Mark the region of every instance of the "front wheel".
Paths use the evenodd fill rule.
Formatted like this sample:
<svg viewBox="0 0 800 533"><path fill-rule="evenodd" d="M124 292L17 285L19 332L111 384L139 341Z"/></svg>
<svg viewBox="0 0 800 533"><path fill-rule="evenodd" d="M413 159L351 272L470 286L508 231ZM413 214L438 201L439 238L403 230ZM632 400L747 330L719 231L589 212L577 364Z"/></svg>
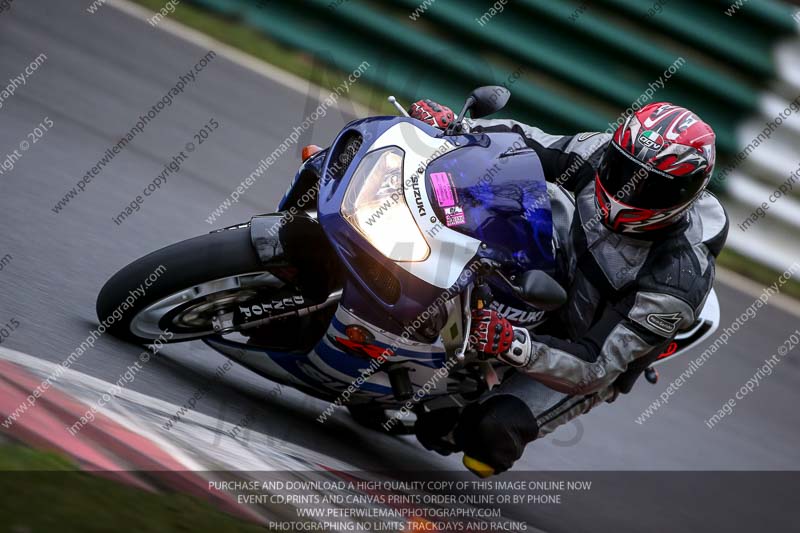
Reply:
<svg viewBox="0 0 800 533"><path fill-rule="evenodd" d="M284 284L267 270L251 244L249 225L197 237L163 248L144 257L123 268L106 283L99 294L96 307L98 317L112 335L136 343L148 343L160 338L165 342L177 342L198 339L215 333L211 319L266 292L281 291ZM164 335L168 330L173 336Z"/></svg>

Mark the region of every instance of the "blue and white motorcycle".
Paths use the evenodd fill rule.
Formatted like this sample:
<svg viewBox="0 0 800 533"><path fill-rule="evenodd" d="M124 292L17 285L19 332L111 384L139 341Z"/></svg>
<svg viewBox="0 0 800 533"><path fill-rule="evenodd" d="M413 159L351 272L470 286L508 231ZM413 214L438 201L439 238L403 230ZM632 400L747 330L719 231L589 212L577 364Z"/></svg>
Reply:
<svg viewBox="0 0 800 533"><path fill-rule="evenodd" d="M572 202L568 194L546 182L539 159L515 133L458 134L459 121L444 132L408 117L395 101L403 116L366 118L348 123L327 150L306 146L303 163L274 214L255 216L248 222L169 246L135 261L113 276L98 295L97 314L116 336L140 343L151 343L169 329L172 343L198 339L262 376L348 408L360 423L385 430L385 411L406 406L427 411L469 403L498 382L499 362L482 360L468 345L471 311L475 306L490 305L517 326L534 327L565 300L565 290L554 280L559 232L554 230L553 216L571 218ZM712 333L720 320L717 299L713 292L693 331L682 334L659 362L685 351ZM510 97L506 88L482 87L472 92L458 116L484 117L501 109ZM159 279L116 320L113 311L161 264Z"/></svg>

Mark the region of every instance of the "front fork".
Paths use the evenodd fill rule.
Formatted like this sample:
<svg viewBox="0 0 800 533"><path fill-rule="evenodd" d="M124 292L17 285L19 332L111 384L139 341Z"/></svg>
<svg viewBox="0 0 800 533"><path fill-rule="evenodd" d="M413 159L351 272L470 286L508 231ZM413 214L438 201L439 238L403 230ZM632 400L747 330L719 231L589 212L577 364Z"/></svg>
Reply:
<svg viewBox="0 0 800 533"><path fill-rule="evenodd" d="M466 339L465 346L470 346L471 318L473 309L481 310L490 306L493 300L492 290L481 275L473 286L465 295L465 311L466 315L465 334ZM464 453L462 463L465 468L480 478L487 478L497 474L494 467ZM500 380L490 361L491 357L478 354L477 357L480 362L486 384L489 390L500 384ZM465 352L462 352L462 359Z"/></svg>

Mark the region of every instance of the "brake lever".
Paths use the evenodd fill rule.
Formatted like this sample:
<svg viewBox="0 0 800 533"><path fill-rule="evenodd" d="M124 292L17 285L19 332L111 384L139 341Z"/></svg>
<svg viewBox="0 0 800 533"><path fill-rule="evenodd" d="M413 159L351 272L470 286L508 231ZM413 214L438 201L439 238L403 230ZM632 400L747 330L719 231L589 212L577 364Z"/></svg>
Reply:
<svg viewBox="0 0 800 533"><path fill-rule="evenodd" d="M465 318L464 323L464 340L461 346L455 353L455 357L459 362L463 362L471 348L469 340L470 334L472 327L472 312L473 308L482 309L490 305L493 300L493 296L490 288L483 278L498 269L499 265L492 261L484 258L480 260L476 274L477 278L474 283L468 285L465 289L463 297L463 304L462 313Z"/></svg>
<svg viewBox="0 0 800 533"><path fill-rule="evenodd" d="M469 333L471 330L472 323L471 308L472 285L468 285L465 289L462 312L465 318L464 329L463 328L464 335L464 339L462 344L454 355L459 362L463 362L465 360L466 354L470 347L469 338Z"/></svg>

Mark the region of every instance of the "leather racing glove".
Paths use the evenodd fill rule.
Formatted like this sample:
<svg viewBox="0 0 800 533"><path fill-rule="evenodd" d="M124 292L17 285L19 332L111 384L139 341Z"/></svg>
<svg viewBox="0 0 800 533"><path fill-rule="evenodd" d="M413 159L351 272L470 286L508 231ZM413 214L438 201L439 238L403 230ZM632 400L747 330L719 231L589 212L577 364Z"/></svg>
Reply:
<svg viewBox="0 0 800 533"><path fill-rule="evenodd" d="M499 315L496 311L485 309L472 311L472 322L469 340L474 349L482 353L495 356L508 350L511 346L513 339L514 328L508 320Z"/></svg>
<svg viewBox="0 0 800 533"><path fill-rule="evenodd" d="M524 367L529 364L533 353L533 344L529 333L525 328L513 327L509 321L501 316L496 311L485 309L472 311L472 323L469 340L474 349L479 352L497 357L501 361L511 366L518 367Z"/></svg>
<svg viewBox="0 0 800 533"><path fill-rule="evenodd" d="M451 109L435 102L429 99L423 99L412 104L408 111L411 117L422 121L432 126L442 129L446 128L454 121L454 114Z"/></svg>

